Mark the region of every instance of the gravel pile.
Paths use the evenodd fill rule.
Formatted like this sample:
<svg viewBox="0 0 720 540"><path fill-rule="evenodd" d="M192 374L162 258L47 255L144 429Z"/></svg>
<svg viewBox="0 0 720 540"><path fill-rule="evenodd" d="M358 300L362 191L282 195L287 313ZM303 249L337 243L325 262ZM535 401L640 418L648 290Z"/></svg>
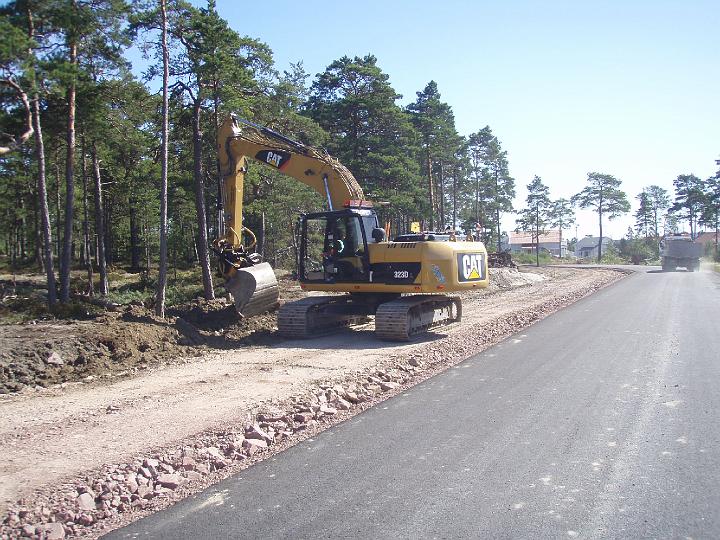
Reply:
<svg viewBox="0 0 720 540"><path fill-rule="evenodd" d="M495 288L503 290L536 283L547 280L544 275L531 272L521 272L514 268L490 268L490 288L493 289Z"/></svg>

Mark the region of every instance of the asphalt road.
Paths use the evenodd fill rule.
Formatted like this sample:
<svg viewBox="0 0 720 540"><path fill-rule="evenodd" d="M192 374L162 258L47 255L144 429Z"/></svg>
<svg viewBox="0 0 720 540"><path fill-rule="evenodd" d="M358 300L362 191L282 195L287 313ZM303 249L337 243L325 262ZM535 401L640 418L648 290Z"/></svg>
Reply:
<svg viewBox="0 0 720 540"><path fill-rule="evenodd" d="M113 533L111 538L720 538L720 279L716 273L650 272L632 276L548 318L500 344L334 428L166 510Z"/></svg>

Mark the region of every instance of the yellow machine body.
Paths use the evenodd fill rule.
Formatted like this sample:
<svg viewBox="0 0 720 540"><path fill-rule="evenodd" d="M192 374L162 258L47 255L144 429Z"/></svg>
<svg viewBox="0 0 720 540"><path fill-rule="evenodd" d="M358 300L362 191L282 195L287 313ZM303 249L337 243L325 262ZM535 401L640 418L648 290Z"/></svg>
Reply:
<svg viewBox="0 0 720 540"><path fill-rule="evenodd" d="M219 161L224 181L223 188L224 229L213 245L226 281L226 289L233 294L238 311L246 315L256 314L273 308L278 302L278 285L272 268L254 252L255 236L242 223L244 177L250 159L273 168L311 187L326 198L329 211L302 215L298 277L302 288L307 291L337 292L347 294L312 296L283 304L278 313L278 331L289 337L311 337L369 316L375 316L375 333L382 339L405 340L432 327L460 320L462 310L460 297L444 294L488 287L488 254L482 242L441 241L430 234L417 234L417 241L385 241L387 231L380 227L376 213L365 199L362 190L350 171L326 152L301 144L271 130L229 116L218 132Z"/></svg>
<svg viewBox="0 0 720 540"><path fill-rule="evenodd" d="M445 293L484 288L488 286L489 278L486 248L482 242L418 241L420 242L385 242L368 244L370 268L384 265L389 268L387 274L380 276L374 275L370 276L368 271L367 281L358 281L353 283L342 281L332 283L320 281L320 275L305 277L318 279L301 279L301 287L308 291L367 293ZM419 264L419 271L410 277L410 266ZM350 263L356 265L356 260Z"/></svg>

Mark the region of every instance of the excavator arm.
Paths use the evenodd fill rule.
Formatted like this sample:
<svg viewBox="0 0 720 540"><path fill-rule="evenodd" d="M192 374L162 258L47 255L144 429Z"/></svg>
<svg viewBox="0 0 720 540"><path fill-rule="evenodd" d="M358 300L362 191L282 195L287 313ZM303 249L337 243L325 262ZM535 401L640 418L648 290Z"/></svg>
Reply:
<svg viewBox="0 0 720 540"><path fill-rule="evenodd" d="M251 158L301 182L312 188L327 199L330 210L340 209L347 200L363 200L363 191L350 171L336 159L325 152L294 141L267 128L239 120L235 115L229 115L218 132L218 152L220 167L223 177L223 204L225 211L224 219L226 227L225 240L235 245L242 243L239 238L242 227L243 193L244 177L247 170L247 159Z"/></svg>
<svg viewBox="0 0 720 540"><path fill-rule="evenodd" d="M220 236L212 246L220 261L220 269L225 279L225 288L233 294L238 312L249 315L267 311L278 303L278 285L272 269L268 263L262 263L258 254L252 252L255 242L255 235L243 225L243 196L244 178L248 168L248 159L253 159L309 186L326 198L330 210L341 208L347 200L363 200L363 192L352 173L336 159L325 152L292 140L267 128L244 121L230 114L218 131L218 156L223 182L222 196L223 216Z"/></svg>

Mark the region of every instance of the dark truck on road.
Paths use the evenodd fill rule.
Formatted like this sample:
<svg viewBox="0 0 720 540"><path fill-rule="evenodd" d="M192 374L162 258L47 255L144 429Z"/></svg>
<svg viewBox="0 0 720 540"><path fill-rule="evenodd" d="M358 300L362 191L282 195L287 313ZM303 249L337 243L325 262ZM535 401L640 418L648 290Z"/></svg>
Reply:
<svg viewBox="0 0 720 540"><path fill-rule="evenodd" d="M673 271L680 267L684 267L688 271L693 272L699 270L700 266L700 259L703 249L703 245L693 242L689 236L674 235L665 237L661 242L660 246L661 250L661 262L663 271Z"/></svg>

